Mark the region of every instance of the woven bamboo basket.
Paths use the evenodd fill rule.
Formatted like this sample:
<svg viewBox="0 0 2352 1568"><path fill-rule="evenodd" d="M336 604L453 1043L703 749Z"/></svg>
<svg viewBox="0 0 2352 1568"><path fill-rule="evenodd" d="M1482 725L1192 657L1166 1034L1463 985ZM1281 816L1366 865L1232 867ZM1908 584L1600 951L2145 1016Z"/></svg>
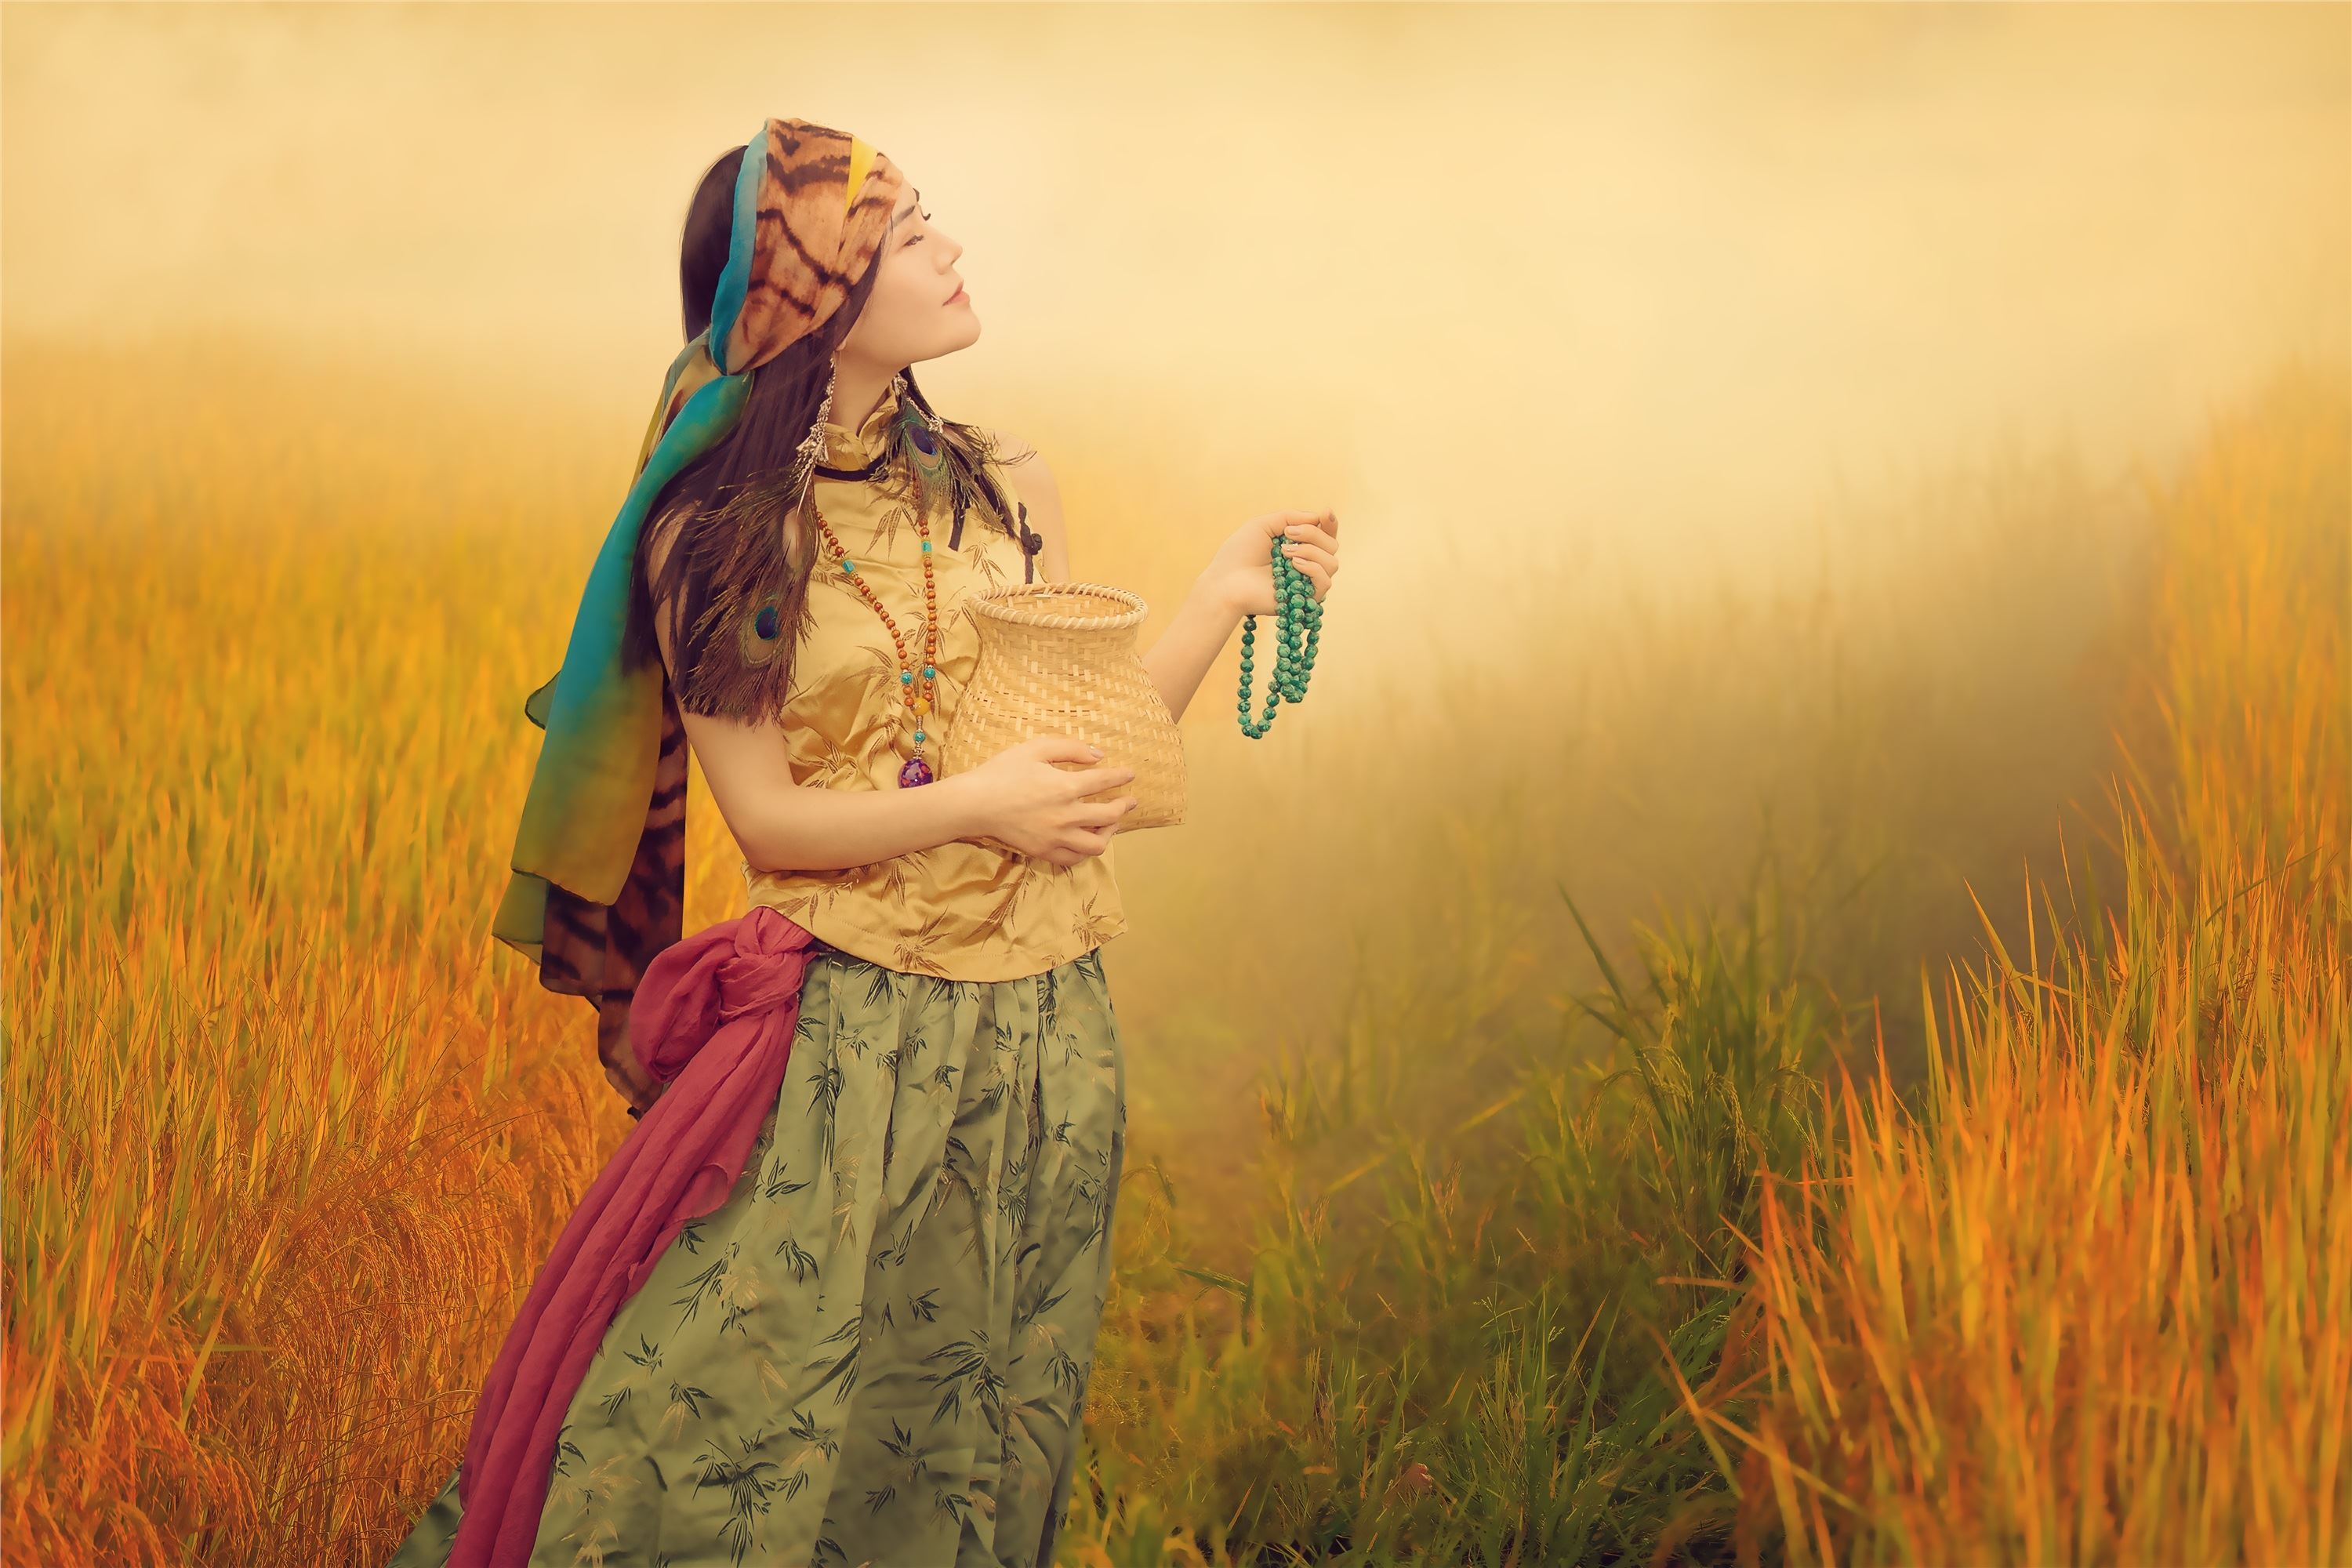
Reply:
<svg viewBox="0 0 2352 1568"><path fill-rule="evenodd" d="M1066 772L1092 765L1129 765L1137 771L1133 782L1085 797L1102 801L1131 794L1139 804L1119 825L1119 832L1181 824L1185 815L1186 784L1181 732L1135 647L1137 630L1148 612L1144 599L1128 590L1095 583L1037 583L971 593L965 600L980 640L973 675L960 697L940 754L940 777L978 766L1008 747L1044 733L1066 734L1105 751L1098 763L1055 763Z"/></svg>

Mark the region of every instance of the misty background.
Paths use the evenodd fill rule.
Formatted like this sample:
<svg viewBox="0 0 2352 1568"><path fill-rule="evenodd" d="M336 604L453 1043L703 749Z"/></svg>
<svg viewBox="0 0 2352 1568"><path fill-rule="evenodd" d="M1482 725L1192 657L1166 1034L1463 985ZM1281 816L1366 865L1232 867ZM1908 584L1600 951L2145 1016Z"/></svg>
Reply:
<svg viewBox="0 0 2352 1568"><path fill-rule="evenodd" d="M1116 546L1118 524L1210 542L1250 509L1335 504L1350 528L1347 618L1362 626L1424 602L1435 561L1475 576L1494 557L1581 535L1675 575L1695 558L1762 569L1801 540L1826 494L2013 437L2066 434L2093 466L2163 447L2285 349L2347 339L2347 13L2326 5L1887 5L1824 6L553 5L10 7L5 71L6 324L11 331L134 344L190 327L230 328L363 374L383 364L509 378L626 429L640 427L679 335L675 251L688 191L715 154L778 113L855 129L898 161L955 237L984 335L971 350L923 368L945 398L1034 439L1097 506L1072 517L1077 560ZM1157 455L1142 486L1201 485L1201 505L1147 509L1090 456L1108 437ZM1370 658L1370 637L1334 637L1334 660Z"/></svg>

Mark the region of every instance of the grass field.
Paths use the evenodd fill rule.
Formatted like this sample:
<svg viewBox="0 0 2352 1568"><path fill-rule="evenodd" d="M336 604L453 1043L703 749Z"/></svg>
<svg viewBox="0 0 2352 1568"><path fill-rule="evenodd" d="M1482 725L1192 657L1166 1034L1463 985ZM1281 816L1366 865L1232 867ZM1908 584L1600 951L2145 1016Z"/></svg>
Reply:
<svg viewBox="0 0 2352 1568"><path fill-rule="evenodd" d="M1465 654L1328 676L1258 749L1217 731L1232 650L1187 724L1197 809L1182 831L1121 841L1121 874L1139 927L1108 959L1132 1062L1133 1138L1068 1562L1549 1563L1744 1559L2301 1562L2352 1559L2352 1078L2347 392L2341 379L2286 371L2165 471L2120 488L2035 458L1889 503L1875 557L1799 588L1648 600L1531 580L1497 584L1497 623L1554 681L1519 690ZM368 386L326 388L219 346L125 370L14 350L5 438L5 1203L2 1552L42 1563L377 1563L449 1467L483 1370L546 1245L628 1124L596 1071L583 1010L483 940L530 758L518 707L546 668L624 473L608 431ZM688 928L734 913L740 891L698 774ZM1138 533L1103 545L1100 568L1161 604L1182 581L1181 552ZM1310 889L1308 912L1233 918L1238 898Z"/></svg>

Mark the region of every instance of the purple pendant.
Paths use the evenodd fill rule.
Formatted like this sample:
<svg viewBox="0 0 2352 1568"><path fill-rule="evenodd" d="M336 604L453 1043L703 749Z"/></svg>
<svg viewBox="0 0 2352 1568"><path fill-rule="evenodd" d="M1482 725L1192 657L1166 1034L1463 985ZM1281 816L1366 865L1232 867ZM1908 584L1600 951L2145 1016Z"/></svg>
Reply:
<svg viewBox="0 0 2352 1568"><path fill-rule="evenodd" d="M919 753L909 758L903 765L898 775L898 783L901 787L919 786L934 781L932 771L924 758Z"/></svg>

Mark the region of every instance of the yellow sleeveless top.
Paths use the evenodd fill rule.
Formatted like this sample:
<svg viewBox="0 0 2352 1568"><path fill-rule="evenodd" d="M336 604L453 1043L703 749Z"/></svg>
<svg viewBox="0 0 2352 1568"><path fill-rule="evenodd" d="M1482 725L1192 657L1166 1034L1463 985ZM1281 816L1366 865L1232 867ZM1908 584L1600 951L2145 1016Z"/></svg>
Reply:
<svg viewBox="0 0 2352 1568"><path fill-rule="evenodd" d="M991 845L960 839L856 868L762 871L741 862L749 904L772 906L829 944L891 970L973 982L1026 978L1079 956L1127 929L1112 862L1117 841L1068 868ZM898 790L898 771L915 745L896 646L882 620L826 551L809 591L810 632L796 648L782 720L794 784L841 789ZM1013 538L975 510L967 512L957 545L950 549L952 519L931 519L932 566L940 626L934 711L922 717L923 753L936 772L942 742L978 658L978 634L964 599L973 592L1024 583L1029 557ZM905 639L908 658L922 658L925 608L921 542L910 509L874 483L817 475L814 503ZM824 423L825 468L863 469L883 452L899 399L890 391L856 431ZM1002 465L992 465L992 478L1018 502Z"/></svg>

